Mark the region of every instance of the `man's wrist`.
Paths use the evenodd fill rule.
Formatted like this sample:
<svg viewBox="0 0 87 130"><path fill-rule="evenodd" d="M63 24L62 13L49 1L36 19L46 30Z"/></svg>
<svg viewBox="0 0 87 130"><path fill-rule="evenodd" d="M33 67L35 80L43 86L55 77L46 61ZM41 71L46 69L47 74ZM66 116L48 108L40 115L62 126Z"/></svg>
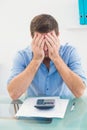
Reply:
<svg viewBox="0 0 87 130"><path fill-rule="evenodd" d="M42 62L42 60L34 58L33 57L32 61L35 62L36 65L40 65Z"/></svg>
<svg viewBox="0 0 87 130"><path fill-rule="evenodd" d="M60 58L60 56L58 54L55 58L54 57L52 61L54 62L54 65Z"/></svg>
<svg viewBox="0 0 87 130"><path fill-rule="evenodd" d="M32 59L32 60L28 66L26 70L27 76L29 74L30 76L30 72L33 73L34 72L35 74L38 69L41 63L39 63L41 62L35 59Z"/></svg>

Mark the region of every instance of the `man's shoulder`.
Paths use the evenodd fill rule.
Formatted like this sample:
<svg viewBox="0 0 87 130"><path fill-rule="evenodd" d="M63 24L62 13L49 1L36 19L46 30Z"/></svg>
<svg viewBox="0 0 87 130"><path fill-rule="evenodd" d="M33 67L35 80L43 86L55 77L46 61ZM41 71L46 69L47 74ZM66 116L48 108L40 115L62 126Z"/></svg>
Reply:
<svg viewBox="0 0 87 130"><path fill-rule="evenodd" d="M76 50L75 46L73 46L73 45L69 43L64 43L66 44L62 44L60 47L60 51L63 55L63 53L68 53L66 52L70 53L75 50Z"/></svg>
<svg viewBox="0 0 87 130"><path fill-rule="evenodd" d="M69 43L64 43L66 44L63 44L60 46L60 50L59 51L62 58L66 59L70 57L72 55L76 55L77 50L76 49L73 45Z"/></svg>
<svg viewBox="0 0 87 130"><path fill-rule="evenodd" d="M31 46L28 46L22 49L18 50L18 53L25 54L26 53L27 54L32 53L32 51Z"/></svg>
<svg viewBox="0 0 87 130"><path fill-rule="evenodd" d="M65 50L70 49L68 50L72 49L71 50L76 48L71 44L69 43L64 43L66 44L62 44L61 47L62 50Z"/></svg>
<svg viewBox="0 0 87 130"><path fill-rule="evenodd" d="M26 56L31 58L32 56L32 51L31 46L27 46L26 48L20 50L19 49L17 53L22 56L25 57L26 57Z"/></svg>
<svg viewBox="0 0 87 130"><path fill-rule="evenodd" d="M15 61L15 59L17 60L26 61L24 62L29 63L31 61L32 57L32 51L30 46L27 46L26 48L18 50L14 58Z"/></svg>

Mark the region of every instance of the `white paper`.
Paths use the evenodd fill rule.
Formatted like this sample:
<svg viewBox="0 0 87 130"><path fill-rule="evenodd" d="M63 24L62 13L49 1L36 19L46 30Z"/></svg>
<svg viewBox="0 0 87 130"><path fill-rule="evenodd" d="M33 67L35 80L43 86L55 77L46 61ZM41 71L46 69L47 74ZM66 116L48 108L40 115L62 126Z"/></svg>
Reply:
<svg viewBox="0 0 87 130"><path fill-rule="evenodd" d="M52 118L64 118L64 117L66 110L69 100L67 99L61 99L58 97L38 97L40 98L36 97L34 98L30 98L26 99L20 108L15 116L16 117L37 117ZM37 99L55 99L55 107L51 109L46 110L45 108L45 110L41 110L34 107L36 105Z"/></svg>

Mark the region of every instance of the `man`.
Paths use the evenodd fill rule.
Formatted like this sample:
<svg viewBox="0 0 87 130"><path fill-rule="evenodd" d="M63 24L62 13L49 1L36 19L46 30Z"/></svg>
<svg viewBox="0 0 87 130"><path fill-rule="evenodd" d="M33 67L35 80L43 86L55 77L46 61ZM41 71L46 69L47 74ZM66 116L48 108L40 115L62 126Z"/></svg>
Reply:
<svg viewBox="0 0 87 130"><path fill-rule="evenodd" d="M83 95L86 87L86 78L83 72L81 65L80 59L76 51L76 49L68 44L62 45L60 45L59 36L59 30L57 21L50 15L46 14L42 14L33 18L31 22L30 29L32 38L32 42L30 47L28 47L25 49L18 52L14 60L12 71L11 75L8 81L8 92L12 99L18 99L23 93L27 92L27 96L60 96L61 98L65 98L80 97Z"/></svg>

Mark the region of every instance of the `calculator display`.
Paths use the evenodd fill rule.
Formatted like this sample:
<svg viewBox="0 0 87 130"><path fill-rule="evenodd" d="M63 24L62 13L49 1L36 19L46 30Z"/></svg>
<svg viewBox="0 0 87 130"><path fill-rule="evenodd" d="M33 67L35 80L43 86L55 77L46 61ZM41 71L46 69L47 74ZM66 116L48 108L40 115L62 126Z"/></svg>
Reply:
<svg viewBox="0 0 87 130"><path fill-rule="evenodd" d="M49 104L54 104L55 100L53 99L38 99L37 102L37 104L42 105L42 104L45 105L49 105L47 104L51 105Z"/></svg>
<svg viewBox="0 0 87 130"><path fill-rule="evenodd" d="M43 109L53 108L55 105L55 100L53 99L38 99L35 106L36 108Z"/></svg>

